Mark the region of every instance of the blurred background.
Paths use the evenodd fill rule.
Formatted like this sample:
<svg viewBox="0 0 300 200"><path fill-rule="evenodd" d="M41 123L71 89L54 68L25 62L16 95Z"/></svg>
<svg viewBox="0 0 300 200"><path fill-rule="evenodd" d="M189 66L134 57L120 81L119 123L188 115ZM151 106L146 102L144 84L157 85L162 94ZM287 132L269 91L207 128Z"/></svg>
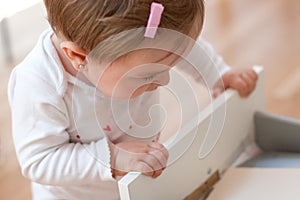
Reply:
<svg viewBox="0 0 300 200"><path fill-rule="evenodd" d="M206 19L202 36L207 39L223 57L228 64L235 68L249 67L253 65L262 65L265 69L265 87L267 111L282 115L300 119L300 13L300 1L295 0L206 0ZM48 27L44 9L40 0L0 0L0 198L12 200L27 200L31 199L29 181L22 177L16 158L11 135L11 116L6 93L9 75L14 66L19 63L35 44L41 32Z"/></svg>

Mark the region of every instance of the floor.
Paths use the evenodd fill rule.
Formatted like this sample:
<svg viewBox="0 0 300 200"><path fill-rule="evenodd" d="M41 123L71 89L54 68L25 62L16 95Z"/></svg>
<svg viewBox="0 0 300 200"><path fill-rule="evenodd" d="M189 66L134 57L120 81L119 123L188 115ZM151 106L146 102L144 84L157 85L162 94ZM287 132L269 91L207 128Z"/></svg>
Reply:
<svg viewBox="0 0 300 200"><path fill-rule="evenodd" d="M207 40L211 42L217 51L223 56L225 61L234 68L248 67L258 64L264 66L265 70L265 86L267 110L270 112L300 119L300 58L299 54L300 50L300 1L296 0L266 0L262 1L258 0L210 0L206 2L206 20L203 35ZM20 61L17 60L13 63L7 63L0 67L0 173L0 193L1 199L20 200L26 200L30 199L30 192L29 181L22 177L20 171L16 158L11 137L10 114L7 100L6 91L8 77L13 65Z"/></svg>

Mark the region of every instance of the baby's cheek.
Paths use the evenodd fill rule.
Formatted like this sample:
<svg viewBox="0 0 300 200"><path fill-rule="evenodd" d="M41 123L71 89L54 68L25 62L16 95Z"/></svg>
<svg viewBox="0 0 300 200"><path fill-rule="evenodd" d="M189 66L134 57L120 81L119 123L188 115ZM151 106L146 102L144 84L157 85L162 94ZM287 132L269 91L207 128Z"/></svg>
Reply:
<svg viewBox="0 0 300 200"><path fill-rule="evenodd" d="M124 83L124 82L117 85L100 85L97 87L101 92L110 97L119 98L134 98L139 96L148 91L151 91L156 90L159 85L157 84L150 83L141 85L143 84L138 85L136 84Z"/></svg>
<svg viewBox="0 0 300 200"><path fill-rule="evenodd" d="M107 84L103 83L98 85L97 88L100 92L104 94L105 96L115 98L130 98L131 94L135 93L134 92L134 89L130 88L130 84L122 83L121 82L117 84Z"/></svg>
<svg viewBox="0 0 300 200"><path fill-rule="evenodd" d="M100 92L104 94L105 96L112 97L112 89L106 85L98 85L97 88Z"/></svg>

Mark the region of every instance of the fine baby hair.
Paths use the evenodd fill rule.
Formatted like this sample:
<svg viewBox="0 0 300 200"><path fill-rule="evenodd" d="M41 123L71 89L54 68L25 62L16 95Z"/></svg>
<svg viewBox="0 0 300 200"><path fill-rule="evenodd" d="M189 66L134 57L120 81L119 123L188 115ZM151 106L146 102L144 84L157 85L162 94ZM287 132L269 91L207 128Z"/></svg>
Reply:
<svg viewBox="0 0 300 200"><path fill-rule="evenodd" d="M110 62L120 55L123 55L129 48L133 49L146 39L145 34L151 8L153 0L92 0L62 0L58 1L48 0L44 0L48 16L49 22L56 34L66 40L74 42L83 49L92 58L96 58L102 62ZM204 17L204 4L202 0L159 0L154 2L161 4L164 8L160 21L159 28L163 28L173 30L184 34L194 38L198 36L202 28ZM128 32L125 34L119 35L123 32ZM98 50L91 53L97 47ZM129 31L138 29L140 31Z"/></svg>

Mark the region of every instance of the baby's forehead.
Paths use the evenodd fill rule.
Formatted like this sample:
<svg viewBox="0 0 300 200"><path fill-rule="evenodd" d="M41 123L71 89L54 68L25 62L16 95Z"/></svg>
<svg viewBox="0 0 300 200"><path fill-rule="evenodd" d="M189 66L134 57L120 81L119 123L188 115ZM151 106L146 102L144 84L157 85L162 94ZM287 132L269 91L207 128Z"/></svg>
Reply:
<svg viewBox="0 0 300 200"><path fill-rule="evenodd" d="M141 65L139 66L150 64L170 65L173 60L177 60L178 59L182 56L170 51L158 49L140 49L142 50L138 50L130 52L131 53L126 54L122 60L123 63L127 63L129 65L134 66Z"/></svg>
<svg viewBox="0 0 300 200"><path fill-rule="evenodd" d="M157 49L145 48L146 49L141 49L129 52L126 56L126 57L130 59L130 58L135 57L151 61L151 59L154 63L167 56L171 54L173 54L173 52L166 50L161 49Z"/></svg>
<svg viewBox="0 0 300 200"><path fill-rule="evenodd" d="M162 28L158 28L158 33L154 39L145 38L143 35L144 29L138 28L123 32L100 43L90 52L88 54L89 58L105 63L113 62L117 59L122 57L126 58L131 57L140 57L151 62L155 62L160 59L171 53L180 56L184 56L191 48L195 43L195 39L189 36L176 31Z"/></svg>

